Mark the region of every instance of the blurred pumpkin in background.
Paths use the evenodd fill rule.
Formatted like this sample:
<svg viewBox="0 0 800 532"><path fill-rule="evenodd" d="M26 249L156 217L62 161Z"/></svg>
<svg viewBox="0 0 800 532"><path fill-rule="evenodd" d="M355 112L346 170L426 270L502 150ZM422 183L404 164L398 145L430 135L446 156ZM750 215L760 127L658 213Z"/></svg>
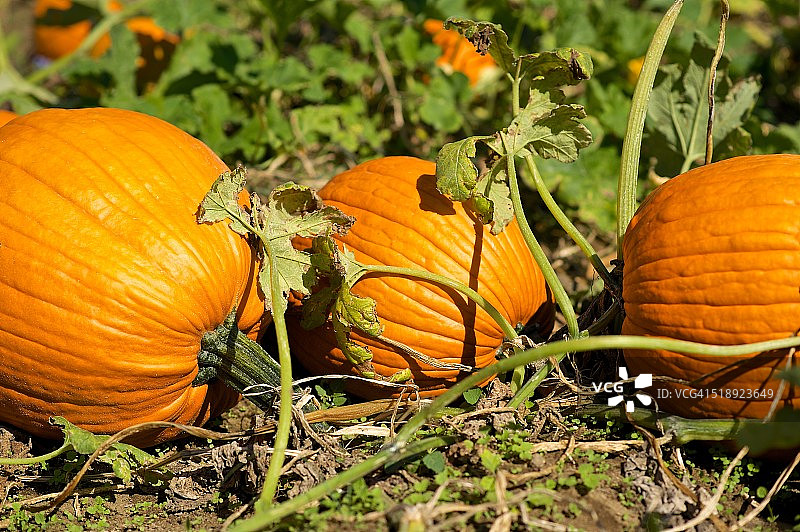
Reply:
<svg viewBox="0 0 800 532"><path fill-rule="evenodd" d="M35 18L34 35L35 50L38 55L54 60L73 52L89 34L102 15L97 10L68 0L36 0L34 11ZM149 17L139 16L126 20L126 26L136 35L140 48L140 56L137 61L137 81L142 85L156 80L168 65L172 54L179 40L178 36L161 28ZM91 57L99 57L105 53L111 45L111 38L105 33L89 51ZM124 5L115 0L110 0L107 7L112 11L120 11Z"/></svg>
<svg viewBox="0 0 800 532"><path fill-rule="evenodd" d="M496 63L490 55L479 53L470 41L454 30L445 30L441 20L429 19L424 22L424 30L431 36L433 41L442 51L442 55L437 59L436 64L445 71L449 73L455 71L460 72L467 76L471 86L475 86L483 77L493 72L497 69Z"/></svg>

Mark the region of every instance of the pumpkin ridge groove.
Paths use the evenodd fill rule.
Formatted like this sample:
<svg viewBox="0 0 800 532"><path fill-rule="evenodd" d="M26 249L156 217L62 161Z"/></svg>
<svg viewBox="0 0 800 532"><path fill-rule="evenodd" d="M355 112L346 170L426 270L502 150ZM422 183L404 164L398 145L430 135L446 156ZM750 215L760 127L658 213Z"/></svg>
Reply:
<svg viewBox="0 0 800 532"><path fill-rule="evenodd" d="M118 190L144 211L150 216L138 216L136 212L124 208L123 204L114 201L99 187L93 188L105 202L116 211L122 214L128 220L156 220L156 226L145 226L153 237L153 240L163 244L164 239L156 235L157 227L174 237L169 239L171 246L164 246L171 254L180 255L179 250L173 249L171 245L179 245L184 250L190 253L195 265L203 268L203 273L208 277L213 272L206 264L196 247L189 245L180 245L183 240L175 228L162 221L163 213L158 210L146 210L140 200L124 187L114 183ZM136 252L137 256L144 257L151 267L160 268L164 265L155 261L152 256L152 248L138 239L120 241L116 232L110 227L99 220L81 204L77 203L73 197L65 196L51 183L41 180L35 173L25 170L33 179L54 191L57 195L76 207L100 227L104 228L117 241ZM22 125L40 133L44 133L69 147L74 151L81 154L97 168L104 177L104 182L109 180L106 168L91 154L83 150L72 141L65 138L47 128L36 127L24 122ZM145 153L149 160L163 170L162 180L166 175L176 190L184 189L172 177L160 161ZM202 306L204 302L210 308L214 308L219 301L215 301L204 284L195 282L195 286L200 285L205 301L196 301ZM199 332L211 330L217 325L210 323L195 323L194 317L186 314L181 310L186 319ZM170 275L170 282L174 290L178 292L184 291L182 284ZM137 174L115 156L115 162L120 163L128 174L136 178ZM117 136L117 132L104 125L106 131ZM228 311L234 306L236 302L232 301L226 306ZM217 231L228 231L227 228L208 228ZM219 268L225 270L224 266L221 262ZM16 168L21 168L13 163L9 163ZM153 197L152 193L140 187ZM219 260L219 253L213 255ZM196 294L193 290L187 293Z"/></svg>
<svg viewBox="0 0 800 532"><path fill-rule="evenodd" d="M379 240L372 238L371 232L362 235L357 226L357 221L349 235L350 239L355 238L366 243L384 250L388 253L401 257L408 263L419 269L428 270L426 266L410 258L402 251L386 246ZM481 287L482 295L485 297L490 294L493 298L489 298L492 302L503 314L508 320L515 314L510 314L506 304L509 297L502 297L497 294L492 283L483 282ZM444 249L436 245L435 248L451 261L450 267L444 270L451 270L454 265L458 270L463 271L469 275L469 279L466 283L470 288L477 289L472 284L472 280L478 280L476 276L464 269L460 261L449 252L453 248ZM497 280L502 278L495 269L490 260L487 258L480 261L480 268L490 273L493 280ZM402 222L383 217L388 221L408 231L408 228ZM369 257L378 264L387 265L384 261L376 259L373 255L369 255L360 248L360 252ZM417 231L415 233L422 238L431 241L429 237ZM364 210L348 206L351 212L355 210L363 211ZM462 238L471 236L462 234ZM488 294L484 291L488 289ZM495 256L499 253L493 253ZM474 245L470 248L474 249Z"/></svg>
<svg viewBox="0 0 800 532"><path fill-rule="evenodd" d="M436 298L436 302L448 305L454 304L458 306L446 288L433 282L423 282L409 281L423 288L428 295L424 302L415 300L414 303L429 311L440 319L447 319L449 323L459 326L463 326L463 322L443 315L430 304L428 304L432 299ZM387 288L398 294L402 293L389 283L389 278L408 279L403 276L399 276L383 274L374 274L367 278L379 281ZM501 334L498 326L485 314L484 310L475 308L476 316L483 316L483 326L488 328ZM474 306L474 303L464 296L456 293L455 295L464 306L469 307ZM377 259L373 256L360 249L359 253L373 261L373 264L378 264L385 265L385 263ZM421 269L426 268L398 252L398 254L414 267ZM492 301L501 313L508 319L510 318L506 309ZM359 236L359 239L373 244L380 245L380 244L354 234L350 236ZM486 297L491 300L485 293L486 286L481 286L482 296ZM448 296L443 295L434 289L432 285L434 285ZM497 298L493 291L491 295ZM477 322L473 327L477 329ZM503 298L498 298L501 302Z"/></svg>
<svg viewBox="0 0 800 532"><path fill-rule="evenodd" d="M37 239L36 246L41 249L49 249L61 259L68 261L76 266L82 267L104 277L107 284L112 286L119 283L120 279L96 268L97 257L84 255L91 248L80 248L80 253L68 253L63 249L52 246L49 241L40 243ZM186 334L165 320L157 318L163 314L163 308L146 305L144 300L140 299L134 301L127 298L116 298L112 301L122 308L154 324L165 327L179 334ZM5 252L13 252L18 256L24 257L29 264L34 265L49 266L47 262L42 260L36 255L25 253L18 249L14 243L4 243ZM84 281L73 274L74 269L60 272L91 293L93 289ZM15 228L0 223L0 227L23 238L27 241L34 241L29 233L20 231ZM156 294L161 301L165 301L172 296L167 292L154 290L148 295ZM10 284L4 283L8 288L13 289L19 293L33 297L41 298L32 293L24 291ZM136 272L127 267L124 271L128 280L137 277ZM50 231L48 227L37 222L37 227L48 230L48 234L52 234L59 238L64 237L59 233ZM66 307L58 307L53 302L48 302L56 308L66 309ZM190 317L186 315L187 323L191 323ZM33 219L29 217L26 221L30 224ZM74 303L79 304L86 301L82 300ZM5 203L0 204L15 208ZM149 312L142 312L145 308Z"/></svg>
<svg viewBox="0 0 800 532"><path fill-rule="evenodd" d="M92 251L91 246L74 246L64 249L52 246L49 240L42 242L36 241L37 248L47 248L54 252L60 257L68 259L75 265L82 266L104 276L112 285L119 280L96 268L96 261L103 258L95 255L86 255ZM38 180L35 175L31 174L17 165L8 163L12 167L29 176L44 187L50 189L60 198L70 205L78 206L75 202L62 195L48 183ZM125 308L138 315L145 317L155 323L165 325L162 321L142 313L142 301L126 303L116 300ZM54 231L52 227L43 224L35 218L27 217L24 222L29 225L34 224L39 229L57 237L57 241L61 241L65 237L61 233ZM92 222L94 226L102 230L112 238L116 239L117 235L107 226L100 223L84 209L78 209L77 212L81 212L86 220ZM34 240L29 231L21 231L15 226L7 225L8 221L14 219L11 217L0 222L0 226L26 240ZM9 251L13 251L38 264L47 265L45 261L40 260L37 256L21 252L13 243L4 242L3 247ZM0 205L21 214L17 206L0 200ZM86 285L73 275L68 276L83 286ZM135 278L134 272L128 268L125 273ZM161 292L163 298L169 298L169 294ZM164 309L153 309L159 313ZM65 250L71 250L75 250L70 253ZM178 332L179 330L169 327Z"/></svg>

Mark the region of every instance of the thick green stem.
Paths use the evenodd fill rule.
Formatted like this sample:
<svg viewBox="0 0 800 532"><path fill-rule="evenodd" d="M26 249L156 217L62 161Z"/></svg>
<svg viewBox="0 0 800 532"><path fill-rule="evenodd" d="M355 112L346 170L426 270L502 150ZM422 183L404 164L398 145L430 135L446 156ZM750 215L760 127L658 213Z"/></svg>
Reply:
<svg viewBox="0 0 800 532"><path fill-rule="evenodd" d="M511 94L512 98L511 104L512 110L512 116L515 117L519 114L521 109L520 102L520 91L521 75L520 77L522 61L517 61L517 69L513 78L512 79L512 90Z"/></svg>
<svg viewBox="0 0 800 532"><path fill-rule="evenodd" d="M763 425L763 420L759 419L690 419L653 411L648 409L637 408L632 412L625 412L619 408L602 405L588 405L577 409L576 413L626 422L632 421L638 425L652 430L661 430L665 433L673 432L673 442L679 446L694 441L719 441L734 440L744 427L755 424Z"/></svg>
<svg viewBox="0 0 800 532"><path fill-rule="evenodd" d="M636 209L636 192L641 144L648 105L658 67L672 29L683 5L683 0L676 0L663 17L656 31L645 56L644 62L635 88L627 125L627 129L623 145L617 196L617 257L622 260L622 243L626 229Z"/></svg>
<svg viewBox="0 0 800 532"><path fill-rule="evenodd" d="M451 402L459 398L462 393L493 374L508 371L518 366L563 355L567 353L607 349L665 349L685 353L722 356L745 355L757 352L800 346L800 336L758 343L729 346L718 346L660 338L608 335L553 342L522 352L482 369L458 382L411 418L398 433L394 441L384 447L379 453L336 476L318 485L301 495L235 525L232 529L237 531L260 530L300 510L306 505L318 500L345 485L363 477L387 463L391 456L400 456L410 448L407 444L418 430L430 419L434 417Z"/></svg>
<svg viewBox="0 0 800 532"><path fill-rule="evenodd" d="M49 453L42 455L26 458L0 458L0 465L31 465L45 462L60 455L69 450L73 449L72 443L65 441L63 445L57 449Z"/></svg>
<svg viewBox="0 0 800 532"><path fill-rule="evenodd" d="M278 424L273 446L273 450L260 497L256 505L256 513L264 512L271 506L276 493L281 471L283 467L291 427L292 409L292 363L284 313L285 309L285 304L280 284L279 272L275 262L275 253L268 241L262 237L265 253L265 259L270 269L270 288L273 313L273 320L276 332L279 355L280 371L280 403ZM279 301L284 304L275 303Z"/></svg>
<svg viewBox="0 0 800 532"><path fill-rule="evenodd" d="M213 331L206 333L201 340L201 349L198 355L198 363L200 370L193 385L205 384L211 377L219 377L230 386L241 393L245 393L248 387L265 384L277 390L280 385L280 366L260 345L249 338L236 327L236 315L233 311L225 321ZM262 409L270 408L272 394L250 396L251 401Z"/></svg>
<svg viewBox="0 0 800 532"><path fill-rule="evenodd" d="M518 336L514 326L487 300L476 291L464 284L447 277L424 270L420 270L400 267L379 265L363 264L364 272L381 273L422 279L451 288L459 292L471 300L479 307L485 311L498 325L502 330L507 339L511 340Z"/></svg>
<svg viewBox="0 0 800 532"><path fill-rule="evenodd" d="M137 13L144 7L154 0L141 0L126 5L119 11L106 13L104 17L91 31L75 50L55 60L48 65L40 69L35 71L28 76L26 81L31 84L37 85L60 71L71 63L77 58L89 52L96 43L114 26L124 21Z"/></svg>
<svg viewBox="0 0 800 532"><path fill-rule="evenodd" d="M530 187L536 189L548 209L559 224L572 239L589 260L601 278L607 286L612 286L611 276L597 253L588 241L573 224L569 218L558 205L550 193L536 166L533 155L529 153L525 158L528 172L523 174L523 179L527 179Z"/></svg>
<svg viewBox="0 0 800 532"><path fill-rule="evenodd" d="M521 200L519 186L516 174L514 157L506 156L506 160L509 184L515 217L523 237L530 251L538 265L564 317L571 338L577 338L580 334L577 316L567 293L541 247L535 237L526 219ZM508 154L508 143L505 136L501 131L500 138Z"/></svg>

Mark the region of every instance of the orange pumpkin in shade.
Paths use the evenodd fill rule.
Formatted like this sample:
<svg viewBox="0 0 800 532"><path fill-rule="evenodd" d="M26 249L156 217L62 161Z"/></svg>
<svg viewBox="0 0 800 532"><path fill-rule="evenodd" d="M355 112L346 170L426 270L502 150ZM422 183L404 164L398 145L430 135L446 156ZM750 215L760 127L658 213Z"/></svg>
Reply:
<svg viewBox="0 0 800 532"><path fill-rule="evenodd" d="M667 337L703 343L729 345L791 337L800 327L800 155L765 155L739 157L696 168L661 185L646 199L632 219L623 241L624 265L623 290L625 314L623 334ZM661 350L625 350L625 361L633 374L646 373L697 382L691 387L654 381L659 408L688 417L737 417L762 418L767 414L781 382L774 377L787 365L787 352L766 352L734 357L687 355ZM786 385L777 406L800 408L800 391Z"/></svg>
<svg viewBox="0 0 800 532"><path fill-rule="evenodd" d="M70 23L77 15L75 10L80 8L70 0L37 0L34 9L36 20L34 31L35 50L38 54L50 59L57 59L74 51L88 35L97 21L88 19ZM137 60L139 82L154 81L167 66L173 51L180 40L178 36L166 31L154 23L151 17L133 17L126 22L127 27L135 34L140 45L141 55ZM90 50L91 57L100 57L111 45L111 40L108 34L104 34ZM122 4L115 0L109 0L108 7L114 12L122 9Z"/></svg>
<svg viewBox="0 0 800 532"><path fill-rule="evenodd" d="M11 111L5 110L0 109L0 127L14 119L19 115Z"/></svg>
<svg viewBox="0 0 800 532"><path fill-rule="evenodd" d="M455 279L475 289L498 309L513 326L534 320L541 335L547 336L553 330L554 304L539 268L531 257L517 225L513 221L500 235L493 235L467 213L460 203L453 203L435 189L435 163L409 157L387 157L362 164L336 176L318 192L326 204L335 206L357 219L349 233L339 239L360 262L423 269ZM481 368L493 363L504 336L498 325L481 309L456 292L422 280L383 275L365 277L355 284L353 293L376 300L379 318L384 327L383 336L412 348L441 362L463 364ZM399 349L351 331L350 338L371 347L375 371L386 377L409 367L415 383L425 396L438 395L464 375L455 369L439 369L417 361ZM357 372L338 347L330 324L308 332L301 328L299 317L290 315L288 321L292 353L312 374L319 375ZM352 380L348 389L354 394L369 398L389 396L398 389Z"/></svg>
<svg viewBox="0 0 800 532"><path fill-rule="evenodd" d="M269 319L255 283L256 260L247 242L223 224L197 224L198 206L217 176L228 168L206 145L166 122L135 112L113 109L47 109L29 113L0 128L0 297L0 420L40 436L55 437L60 432L48 423L49 416L59 415L94 433L111 433L143 421L167 421L199 425L238 402L238 394L220 381L195 386L201 337L221 324L235 307L238 311L238 326L254 338ZM173 429L136 436L135 443L150 445L177 435Z"/></svg>
<svg viewBox="0 0 800 532"><path fill-rule="evenodd" d="M478 53L472 43L456 31L444 29L442 20L429 19L424 22L424 30L432 37L433 41L443 52L435 63L447 72L458 71L469 77L470 85L475 85L488 73L496 69L496 64L490 55Z"/></svg>

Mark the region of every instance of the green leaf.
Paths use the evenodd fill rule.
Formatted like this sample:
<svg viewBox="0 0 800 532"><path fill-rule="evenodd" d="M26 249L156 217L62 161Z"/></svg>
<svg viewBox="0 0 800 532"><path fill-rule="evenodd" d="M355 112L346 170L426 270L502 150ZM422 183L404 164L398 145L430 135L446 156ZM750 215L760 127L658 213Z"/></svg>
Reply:
<svg viewBox="0 0 800 532"><path fill-rule="evenodd" d="M366 16L361 12L357 10L353 10L345 19L343 27L348 34L358 42L360 48L365 52L371 52L373 47L372 43L373 21Z"/></svg>
<svg viewBox="0 0 800 532"><path fill-rule="evenodd" d="M422 461L425 466L434 473L438 474L444 471L446 466L446 461L444 456L441 451L432 451L423 457Z"/></svg>
<svg viewBox="0 0 800 532"><path fill-rule="evenodd" d="M524 55L519 58L521 65L521 74L535 81L539 81L538 86L547 88L568 85L574 85L590 78L593 72L593 64L590 56L573 48L560 48L555 50Z"/></svg>
<svg viewBox="0 0 800 532"><path fill-rule="evenodd" d="M583 463L578 466L578 472L580 476L582 484L588 489L591 490L599 486L602 481L608 478L605 474L595 472L594 467L591 463Z"/></svg>
<svg viewBox="0 0 800 532"><path fill-rule="evenodd" d="M219 9L219 5L215 2L187 2L159 1L149 3L149 8L157 26L174 33L178 33L188 28L205 24L225 27L231 24L225 12Z"/></svg>
<svg viewBox="0 0 800 532"><path fill-rule="evenodd" d="M603 231L614 232L616 225L616 194L620 155L618 149L612 146L582 150L577 160L571 164L566 164L553 159L540 162L539 169L550 190L554 191L558 201L572 209L579 220L593 224Z"/></svg>
<svg viewBox="0 0 800 532"><path fill-rule="evenodd" d="M370 336L376 337L382 334L383 328L378 318L377 309L375 300L353 294L350 290L342 290L334 305L334 315L338 321L348 328L355 327Z"/></svg>
<svg viewBox="0 0 800 532"><path fill-rule="evenodd" d="M249 221L250 216L239 203L239 195L243 191L246 181L246 170L242 167L237 167L235 170L223 173L215 181L201 203L197 218L199 223L213 223L228 219L232 220L229 227L239 235L248 235L249 229L242 221Z"/></svg>
<svg viewBox="0 0 800 532"><path fill-rule="evenodd" d="M702 34L697 33L688 63L684 65L673 64L662 67L656 80L648 110L647 135L644 146L650 156L658 159L657 174L670 176L684 172L690 168L691 164L702 159L705 153L708 112L707 92L710 75L709 65L715 49ZM725 156L744 154L749 150L749 136L740 128L748 118L758 97L760 82L754 78L747 78L734 84L726 74L727 59L722 58L717 73L713 133L714 145L725 146Z"/></svg>
<svg viewBox="0 0 800 532"><path fill-rule="evenodd" d="M452 17L445 20L444 29L455 29L469 40L479 53L489 53L502 70L513 75L516 70L517 58L508 43L508 36L499 25L488 22L476 22L471 20Z"/></svg>
<svg viewBox="0 0 800 532"><path fill-rule="evenodd" d="M106 73L113 78L113 88L104 94L101 100L104 104L107 98L124 96L134 98L136 91L136 81L137 59L140 53L140 48L137 40L132 31L124 25L119 25L112 28L109 34L113 44L101 57L96 60L87 59L87 61L94 61L98 70Z"/></svg>
<svg viewBox="0 0 800 532"><path fill-rule="evenodd" d="M480 453L480 459L483 466L491 473L495 473L502 462L503 458L498 454L488 449L486 449Z"/></svg>
<svg viewBox="0 0 800 532"><path fill-rule="evenodd" d="M464 118L457 104L465 92L469 91L468 81L465 75L451 76L449 79L442 74L436 74L431 80L422 96L422 102L418 108L419 116L421 120L444 133L454 132L461 128L464 122Z"/></svg>
<svg viewBox="0 0 800 532"><path fill-rule="evenodd" d="M292 239L296 236L308 237L329 236L335 233L345 234L356 220L352 217L348 216L337 208L330 206L324 206L316 192L309 187L289 182L274 188L263 205L253 197L252 202L254 224L271 260L262 260L262 269L259 275L259 281L264 294L270 294L271 278L271 265L277 269L278 283L282 297L280 301L272 301L271 297L267 297L269 308L275 311L286 311L286 296L293 290L307 295L316 283L316 275L308 275L311 268L311 255L295 248L292 244Z"/></svg>
<svg viewBox="0 0 800 532"><path fill-rule="evenodd" d="M479 180L467 206L473 210L484 224L490 224L490 230L492 234L499 234L511 221L514 217L513 203L509 186L507 182L507 175L505 171L486 172Z"/></svg>
<svg viewBox="0 0 800 532"><path fill-rule="evenodd" d="M488 143L491 148L502 155L524 156L530 151L543 158L554 158L563 162L572 162L577 158L579 150L591 144L591 132L579 121L587 116L582 106L574 104L560 104L561 95L560 91L540 91L532 88L527 104L504 132L505 146L499 137Z"/></svg>
<svg viewBox="0 0 800 532"><path fill-rule="evenodd" d="M482 396L484 391L480 388L476 387L475 388L471 388L463 392L462 396L467 403L471 405L475 405Z"/></svg>
<svg viewBox="0 0 800 532"><path fill-rule="evenodd" d="M466 201L471 197L477 183L478 171L471 159L476 155L476 142L492 139L490 136L473 136L462 140L446 144L439 151L436 160L436 184L437 190L452 200L457 201Z"/></svg>
<svg viewBox="0 0 800 532"><path fill-rule="evenodd" d="M98 461L111 465L115 475L127 483L132 479L132 470L156 459L149 453L131 445L122 443L115 443L103 454L98 457ZM76 426L63 417L55 416L50 419L52 424L61 427L66 443L70 444L77 453L84 455L91 455L107 440L109 436L99 436Z"/></svg>

